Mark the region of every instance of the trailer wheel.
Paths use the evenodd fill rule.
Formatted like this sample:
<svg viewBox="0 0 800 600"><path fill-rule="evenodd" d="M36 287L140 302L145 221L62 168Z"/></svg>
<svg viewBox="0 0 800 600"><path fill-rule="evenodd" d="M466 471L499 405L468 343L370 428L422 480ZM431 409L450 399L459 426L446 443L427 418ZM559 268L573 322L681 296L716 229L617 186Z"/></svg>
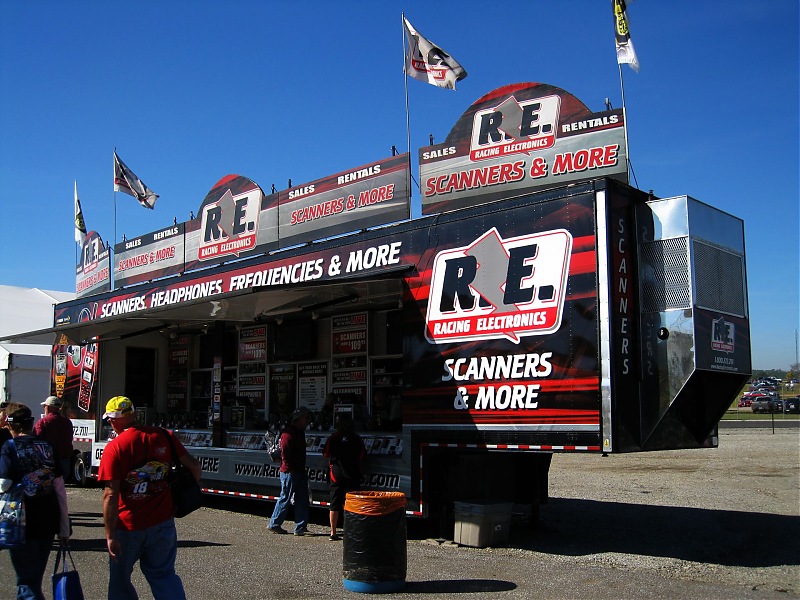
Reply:
<svg viewBox="0 0 800 600"><path fill-rule="evenodd" d="M86 465L81 454L76 454L72 466L72 478L75 484L81 487L86 487L87 483L87 474Z"/></svg>

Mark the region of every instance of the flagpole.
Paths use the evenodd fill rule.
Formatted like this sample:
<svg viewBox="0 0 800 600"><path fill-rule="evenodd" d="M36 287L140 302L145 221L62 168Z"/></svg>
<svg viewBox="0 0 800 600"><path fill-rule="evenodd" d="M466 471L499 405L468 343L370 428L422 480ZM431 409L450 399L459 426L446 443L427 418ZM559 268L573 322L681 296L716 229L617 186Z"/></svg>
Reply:
<svg viewBox="0 0 800 600"><path fill-rule="evenodd" d="M74 192L73 211L75 214L77 207L77 203L75 199L77 195L77 182L78 181L74 180ZM77 265L78 259L78 239L75 240L76 245L75 250L75 265ZM77 230L77 215L75 215L73 226ZM73 237L75 237L75 233L73 233Z"/></svg>
<svg viewBox="0 0 800 600"><path fill-rule="evenodd" d="M630 158L630 148L628 136L628 125L626 104L624 86L624 80L622 70L622 64L618 62L619 77L620 81L622 102L624 138L626 150L626 157L627 169L632 177L637 188L638 188L638 181L633 170Z"/></svg>
<svg viewBox="0 0 800 600"><path fill-rule="evenodd" d="M410 116L409 103L408 80L408 73L406 72L407 56L408 50L406 46L406 29L404 12L401 12L401 19L402 21L401 28L403 59L404 88L405 94L405 106L407 145L407 150L409 157L409 168L407 182L409 194L409 208L411 216L413 217L413 188L412 184L413 180L413 175L411 169L412 158L411 154L410 135Z"/></svg>
<svg viewBox="0 0 800 600"><path fill-rule="evenodd" d="M117 193L115 184L114 189L114 197L113 201L114 211L114 246L116 245L117 239L117 212L116 201ZM116 148L115 146L114 151L113 181L116 183Z"/></svg>
<svg viewBox="0 0 800 600"><path fill-rule="evenodd" d="M632 176L637 189L638 185L630 156L630 150L628 132L627 110L622 69L623 63L627 64L638 73L639 67L628 24L627 11L625 0L613 0L612 5L615 23L615 43L622 101L622 107L624 127L623 127L626 152L627 173L629 173L629 181Z"/></svg>
<svg viewBox="0 0 800 600"><path fill-rule="evenodd" d="M407 130L407 150L410 156L411 151L410 144L410 118L409 105L408 82L408 75L406 71L407 54L406 41L405 20L404 13L401 13L402 25L401 29L403 54L403 70L404 76L405 98L406 128Z"/></svg>
<svg viewBox="0 0 800 600"><path fill-rule="evenodd" d="M626 104L624 86L624 82L622 70L622 64L618 62L619 78L621 90L622 112L623 110L624 137L626 149L626 165L628 172L630 169L630 149L628 141L627 123Z"/></svg>

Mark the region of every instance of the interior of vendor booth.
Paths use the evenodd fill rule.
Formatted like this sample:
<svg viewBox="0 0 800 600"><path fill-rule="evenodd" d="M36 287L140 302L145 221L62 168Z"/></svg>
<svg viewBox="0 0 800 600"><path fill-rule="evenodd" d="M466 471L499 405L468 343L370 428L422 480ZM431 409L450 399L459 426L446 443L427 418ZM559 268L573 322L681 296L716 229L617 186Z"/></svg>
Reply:
<svg viewBox="0 0 800 600"><path fill-rule="evenodd" d="M402 425L403 355L404 265L396 270L367 280L350 280L345 283L253 292L156 308L139 317L73 324L69 335L75 339L99 339L98 411L113 396L123 394L133 399L139 421L188 432L183 438L189 444L241 448L262 448L266 431L281 430L295 409L303 405L313 413L308 429L321 433L333 430L336 413L347 412L353 415L359 432L400 432ZM98 439L106 439L107 427Z"/></svg>
<svg viewBox="0 0 800 600"><path fill-rule="evenodd" d="M104 394L121 393L120 386L134 402L140 422L182 430L223 430L224 436L211 445L248 447L267 430L281 430L299 405L311 409L310 431L332 431L338 412L348 412L354 417L358 431L400 431L402 418L402 311L398 308L322 314L315 312L274 316L250 322L218 321L200 325L168 326L107 347L106 360L125 364L124 374L108 368Z"/></svg>

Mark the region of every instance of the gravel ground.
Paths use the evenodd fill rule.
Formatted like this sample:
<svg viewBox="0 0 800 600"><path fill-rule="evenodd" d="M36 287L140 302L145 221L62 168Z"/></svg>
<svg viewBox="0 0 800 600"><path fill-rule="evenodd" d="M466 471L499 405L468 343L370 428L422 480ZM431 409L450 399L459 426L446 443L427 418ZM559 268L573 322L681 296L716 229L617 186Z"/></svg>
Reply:
<svg viewBox="0 0 800 600"><path fill-rule="evenodd" d="M515 522L508 547L477 549L440 542L416 522L409 522L407 588L397 598L459 598L469 594L501 599L590 598L594 600L626 598L800 598L800 428L771 429L721 428L719 449L608 456L555 454L551 470L550 502L542 506L539 523L528 527ZM273 506L268 503L218 500L178 522L180 544L178 568L190 598L358 598L364 596L342 590L342 542L330 542L324 533L326 513L314 510L313 537L277 536L267 533L265 517ZM108 567L101 518L100 489L69 488L68 493L75 526L72 548L88 600L104 598ZM0 598L14 598L14 578L7 552L0 552ZM140 573L133 578L143 599L152 597Z"/></svg>

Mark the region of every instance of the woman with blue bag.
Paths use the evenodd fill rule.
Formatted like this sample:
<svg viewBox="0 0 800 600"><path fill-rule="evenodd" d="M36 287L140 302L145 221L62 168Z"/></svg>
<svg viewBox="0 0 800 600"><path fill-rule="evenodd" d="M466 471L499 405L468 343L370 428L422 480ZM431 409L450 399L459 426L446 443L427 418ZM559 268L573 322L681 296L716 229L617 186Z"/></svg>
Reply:
<svg viewBox="0 0 800 600"><path fill-rule="evenodd" d="M25 525L25 538L9 548L10 556L16 575L18 600L43 600L42 582L54 539L57 534L62 544L66 544L70 535L70 528L64 479L56 460L53 449L48 443L32 435L34 420L29 407L16 403L10 403L4 408L0 423L11 431L12 438L4 443L0 451L0 492L4 493L16 486L24 491Z"/></svg>

